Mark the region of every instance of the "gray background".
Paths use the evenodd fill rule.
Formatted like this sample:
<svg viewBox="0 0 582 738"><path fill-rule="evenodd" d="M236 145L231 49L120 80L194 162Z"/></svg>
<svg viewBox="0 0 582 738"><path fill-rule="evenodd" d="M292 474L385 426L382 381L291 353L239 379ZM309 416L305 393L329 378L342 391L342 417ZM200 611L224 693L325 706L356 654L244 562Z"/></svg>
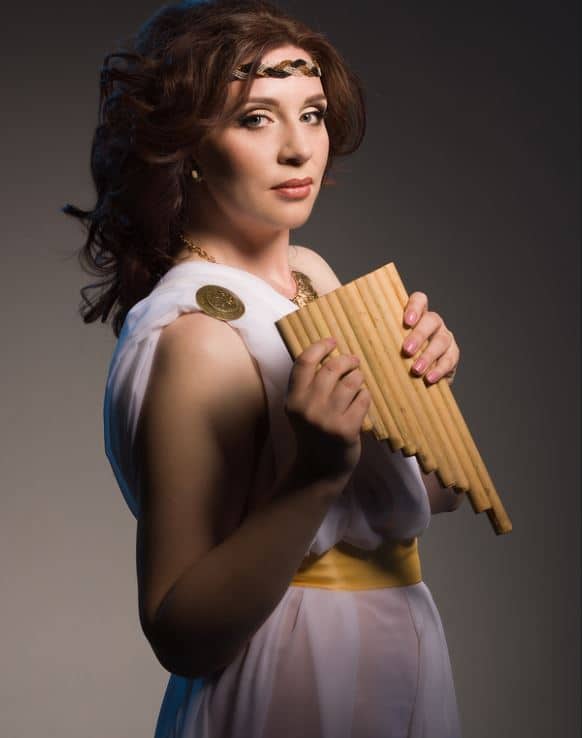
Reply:
<svg viewBox="0 0 582 738"><path fill-rule="evenodd" d="M441 612L450 649L465 738L575 737L579 727L579 369L578 326L579 218L577 17L574 3L414 3L360 3L286 2L281 4L326 33L365 82L370 125L362 149L335 169L338 185L322 194L309 223L291 239L321 251L344 282L394 260L409 290L423 290L457 336L462 355L454 392L515 526L513 534L496 538L484 516L475 517L468 502L454 514L436 516L420 542L424 576ZM65 202L93 206L87 159L96 116L98 72L103 56L159 6L154 2L67 3L58 0L45 6L15 5L3 15L3 194L1 270L2 290L2 405L4 409L0 553L2 564L2 673L0 677L0 735L8 737L151 737L167 676L150 651L138 625L134 562L135 522L125 506L103 452L101 402L114 339L109 327L83 324L77 314L79 287L87 282L74 257L83 237L78 225L58 211Z"/></svg>

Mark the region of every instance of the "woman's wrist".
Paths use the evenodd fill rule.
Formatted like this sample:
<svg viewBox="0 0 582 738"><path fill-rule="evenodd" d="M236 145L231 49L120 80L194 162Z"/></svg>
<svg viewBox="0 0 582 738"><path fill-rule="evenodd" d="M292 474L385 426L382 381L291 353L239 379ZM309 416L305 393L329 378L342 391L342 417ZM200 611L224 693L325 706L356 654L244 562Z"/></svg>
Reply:
<svg viewBox="0 0 582 738"><path fill-rule="evenodd" d="M318 472L307 457L296 456L288 472L288 481L291 487L296 489L305 488L316 489L316 494L320 494L324 498L334 498L340 495L348 483L354 471L352 470L342 472L328 473L322 471Z"/></svg>

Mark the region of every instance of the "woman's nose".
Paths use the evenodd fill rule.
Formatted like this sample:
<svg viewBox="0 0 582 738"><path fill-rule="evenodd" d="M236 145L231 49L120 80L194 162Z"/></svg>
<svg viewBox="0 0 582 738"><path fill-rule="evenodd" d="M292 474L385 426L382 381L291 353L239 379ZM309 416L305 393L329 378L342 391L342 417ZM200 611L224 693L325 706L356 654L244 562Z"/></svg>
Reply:
<svg viewBox="0 0 582 738"><path fill-rule="evenodd" d="M308 133L305 129L305 125L303 123L303 129L299 126L287 126L281 140L279 158L281 162L287 162L291 160L298 163L302 163L310 158L312 154L312 145Z"/></svg>

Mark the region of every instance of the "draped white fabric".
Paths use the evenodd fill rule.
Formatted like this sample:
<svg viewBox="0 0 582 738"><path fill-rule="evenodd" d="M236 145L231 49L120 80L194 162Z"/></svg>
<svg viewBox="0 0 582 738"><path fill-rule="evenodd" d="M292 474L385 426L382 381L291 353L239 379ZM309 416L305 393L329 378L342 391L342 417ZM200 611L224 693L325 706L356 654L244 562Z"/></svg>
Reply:
<svg viewBox="0 0 582 738"><path fill-rule="evenodd" d="M460 727L449 655L440 617L430 592L423 581L415 585L349 592L291 586L236 660L211 678L195 681L171 674L154 738L459 738ZM135 305L128 315L111 360L104 401L105 450L120 488L134 516L139 516L139 464L133 453L134 434L156 346L162 328L184 312L200 310L194 296L203 284L217 284L234 292L246 306L243 316L230 322L258 364L268 399L270 433L261 455L257 488L272 489L293 459L295 440L283 407L292 361L274 323L297 307L260 278L240 269L210 262L190 261L171 268L147 298ZM416 459L391 452L386 442L377 442L372 434L364 434L361 460L345 492L330 509L306 552L323 553L341 539L363 548L375 548L385 538L400 539L421 536L431 520L429 504Z"/></svg>

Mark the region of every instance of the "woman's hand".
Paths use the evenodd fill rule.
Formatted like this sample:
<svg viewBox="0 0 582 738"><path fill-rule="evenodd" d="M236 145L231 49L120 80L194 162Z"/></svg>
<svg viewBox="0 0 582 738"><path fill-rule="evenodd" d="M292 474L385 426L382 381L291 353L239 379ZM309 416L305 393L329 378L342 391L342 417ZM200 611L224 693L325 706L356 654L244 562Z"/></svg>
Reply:
<svg viewBox="0 0 582 738"><path fill-rule="evenodd" d="M412 370L416 376L424 376L426 381L431 384L436 382L444 376L451 385L461 356L460 351L453 334L446 326L440 315L433 311L428 311L428 298L426 294L417 291L410 294L409 299L404 310L404 324L413 327L403 343L403 351L408 356L415 356L415 360L412 366ZM416 355L427 339L428 343L420 353Z"/></svg>
<svg viewBox="0 0 582 738"><path fill-rule="evenodd" d="M331 356L318 370L318 366L335 348L335 340L327 338L312 343L297 357L291 370L285 403L285 411L295 433L297 442L297 468L305 470L306 475L314 481L320 479L336 480L349 477L358 463L361 452L360 429L371 402L370 392L362 386L364 376L359 368L359 357L352 355Z"/></svg>

